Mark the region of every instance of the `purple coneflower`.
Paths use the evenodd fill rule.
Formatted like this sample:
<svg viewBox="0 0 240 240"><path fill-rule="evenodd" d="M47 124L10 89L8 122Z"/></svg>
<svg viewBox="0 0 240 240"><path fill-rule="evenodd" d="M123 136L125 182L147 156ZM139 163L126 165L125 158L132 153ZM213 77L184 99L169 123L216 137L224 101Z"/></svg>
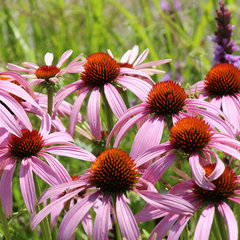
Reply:
<svg viewBox="0 0 240 240"><path fill-rule="evenodd" d="M109 55L105 53L100 52L98 53L94 53L87 57L87 61L84 66L84 70L81 74L81 80L75 82L66 86L57 93L55 100L58 102L55 107L56 111L61 103L67 96L76 91L79 91L78 97L75 101L70 119L69 132L73 135L77 120L77 117L83 101L87 96L90 91L91 93L88 102L88 116L89 124L93 134L97 140L101 138L100 119L100 94L104 95L113 113L114 113L118 119L127 109L123 100L115 86L119 83L126 88L130 90L138 97L142 100L144 100L148 92L151 88L151 85L135 76L150 78L147 74L140 70L136 70L128 68L121 68L117 62Z"/></svg>
<svg viewBox="0 0 240 240"><path fill-rule="evenodd" d="M175 198L171 195L164 195L158 194L152 184L141 178L139 174L137 161L134 161L127 153L120 149L113 148L103 151L98 157L94 157L91 153L88 153L90 161L93 161L92 165L85 175L81 176L78 180L52 187L44 192L39 201L41 202L47 199L64 192L66 194L57 200L52 202L44 208L32 218L32 228L35 228L39 222L60 205L67 201L77 194L88 191L88 195L78 201L76 205L71 208L64 218L59 228L58 235L58 239L70 239L75 229L89 211L92 206L100 199L100 203L97 209L93 230L93 240L103 240L108 239L108 234L111 209L114 208L116 211L116 216L122 236L129 240L135 240L139 238L140 234L136 221L131 211L126 202L127 198L126 193L129 191L133 191L143 197L145 201L148 201L166 211L178 213L191 214L192 210L191 204L187 204L180 198ZM155 195L155 203L149 198L150 193ZM165 207L169 202L171 206ZM83 156L88 157L87 154Z"/></svg>
<svg viewBox="0 0 240 240"><path fill-rule="evenodd" d="M162 155L162 157L155 161L150 167L145 170L142 177L154 184L155 184L163 174L171 165L177 156L181 162L185 159L188 160L194 180L200 187L207 188L212 191L214 187L211 182L220 176L224 170L224 165L217 155L212 149L222 152L235 158L240 160L240 154L237 149L240 147L240 143L236 140L211 128L209 124L200 118L196 117L188 117L181 119L174 125L170 131L170 139L166 142L149 149L143 153L136 159L140 165L151 159ZM204 170L203 166L207 163L211 163L211 156L216 160L216 167L207 180L204 174Z"/></svg>
<svg viewBox="0 0 240 240"><path fill-rule="evenodd" d="M202 211L194 233L194 239L198 240L203 239L209 239L210 232L216 210L222 215L220 216L215 216L218 218L222 216L226 224L228 232L228 240L238 240L238 224L232 211L228 204L230 200L240 204L239 190L240 190L239 182L240 178L233 171L230 167L226 166L221 174L215 180L211 179L211 175L215 170L217 164L209 164L204 167L205 177L214 185L214 190L210 190L204 186L200 187L194 180L187 177L187 181L175 185L168 193L180 196L195 206L195 212ZM187 215L167 214L159 223L152 232L149 238L150 239L160 240L166 236L169 231L168 239L175 240L179 238L182 232L192 215L186 216ZM147 211L144 208L144 211L137 214L136 217L139 222L144 221L148 221L151 215L147 215L143 212ZM151 210L155 213L154 219L160 216L164 216L161 210L151 206ZM217 226L221 231L219 232L225 231L223 226ZM221 236L225 239L224 235Z"/></svg>
<svg viewBox="0 0 240 240"><path fill-rule="evenodd" d="M238 51L239 50L236 44L231 38L233 34L232 30L234 30L234 26L230 24L231 16L231 12L226 8L225 7L225 2L223 1L219 1L220 10L216 9L217 17L216 16L217 25L216 23L217 30L215 33L215 38L214 36L213 40L217 45L215 46L214 55L214 62L215 64L222 63L230 63L237 67L240 65L240 57L232 55L234 51Z"/></svg>
<svg viewBox="0 0 240 240"><path fill-rule="evenodd" d="M61 68L64 63L65 63L72 53L73 51L71 50L67 50L69 51L64 52L56 65L52 65L53 59L54 58L53 54L49 52L45 54L45 64L47 65L39 66L34 63L26 62L22 63L26 68L18 66L14 64L8 64L8 68L14 71L25 73L23 76L27 78L31 78L33 79L28 82L32 85L34 85L39 84L45 81L49 81L53 83L57 83L59 77L66 73L80 73L83 68L83 66L82 66L84 62L78 61L82 56L80 55L70 62L66 67L62 68Z"/></svg>
<svg viewBox="0 0 240 240"><path fill-rule="evenodd" d="M222 110L225 115L227 116L228 120L234 128L234 133L239 136L240 132L240 70L231 64L226 63L222 63L214 66L207 74L205 80L197 83L191 87L192 94L197 90L200 99L208 99L211 103L213 105Z"/></svg>
<svg viewBox="0 0 240 240"><path fill-rule="evenodd" d="M113 134L119 131L114 144L114 148L118 146L125 133L136 123L140 121L144 122L135 137L132 150L141 148L142 152L153 146L158 145L161 140L165 123L167 123L169 128L171 128L173 123L186 116L199 115L204 117L210 123L224 133L234 137L234 134L229 125L217 115L224 115L219 109L207 102L197 99L188 99L184 90L179 84L173 81L166 81L155 84L152 89L148 94L144 102L129 109L123 115L116 124L110 134L107 143L109 142ZM137 115L131 118L129 118L134 115ZM133 156L135 156L133 152Z"/></svg>
<svg viewBox="0 0 240 240"><path fill-rule="evenodd" d="M41 126L39 131L33 129L29 120L23 123L19 123L12 114L6 111L5 114L6 129L10 130L11 134L9 132L0 144L0 150L1 158L2 174L0 185L1 200L6 216L10 216L12 212L12 179L16 164L20 162L20 186L23 198L27 208L30 212L34 211L36 202L35 189L33 178L33 172L46 182L51 185L57 184L62 182L61 179L66 177L66 171L59 161L49 154L50 153L56 154L62 156L74 157L78 158L79 154L83 150L68 142L73 141L71 136L67 133L57 132L50 134L51 124L51 119L48 114L43 117L42 118ZM42 157L48 164L47 164L38 157ZM47 147L50 145L59 145L57 146Z"/></svg>

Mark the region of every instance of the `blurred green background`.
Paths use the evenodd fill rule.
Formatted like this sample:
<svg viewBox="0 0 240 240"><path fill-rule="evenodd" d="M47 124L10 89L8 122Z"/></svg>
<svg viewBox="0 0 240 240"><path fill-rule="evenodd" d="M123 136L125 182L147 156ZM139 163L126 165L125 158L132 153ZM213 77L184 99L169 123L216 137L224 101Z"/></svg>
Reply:
<svg viewBox="0 0 240 240"><path fill-rule="evenodd" d="M213 44L210 40L215 30L215 10L218 6L218 0L180 0L180 10L173 7L173 12L162 11L161 0L43 0L0 0L0 68L4 69L7 62L19 64L24 61L31 61L43 65L43 57L46 52L53 52L57 62L63 52L69 49L73 49L72 59L82 52L86 56L92 53L110 49L116 57L120 58L125 51L137 44L141 52L146 48L151 49L147 61L167 58L173 58L172 63L161 67L166 71L172 71L174 77L178 71L183 75L185 82L193 83L201 79L212 64ZM229 0L225 3L232 14L232 24L237 26L240 21L240 10L237 1ZM235 29L233 38L240 46L240 32ZM176 1L170 0L169 3L173 6Z"/></svg>

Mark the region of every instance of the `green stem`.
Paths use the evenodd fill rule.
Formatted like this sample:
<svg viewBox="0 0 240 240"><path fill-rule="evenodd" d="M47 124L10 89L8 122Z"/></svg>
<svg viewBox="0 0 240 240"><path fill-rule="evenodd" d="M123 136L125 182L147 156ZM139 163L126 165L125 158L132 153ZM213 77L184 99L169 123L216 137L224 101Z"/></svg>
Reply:
<svg viewBox="0 0 240 240"><path fill-rule="evenodd" d="M10 240L11 238L8 226L8 221L6 216L2 207L2 204L0 200L0 217L2 224L4 235L4 236L6 240Z"/></svg>
<svg viewBox="0 0 240 240"><path fill-rule="evenodd" d="M219 228L217 220L217 215L215 215L213 221L212 228L213 234L214 232L215 239L221 240L222 238L220 232L219 233Z"/></svg>
<svg viewBox="0 0 240 240"><path fill-rule="evenodd" d="M40 224L43 236L43 239L48 240L52 240L50 228L50 225L47 217L45 218L44 218ZM36 193L37 198L38 200L41 194L40 188L38 182L37 176L34 173L34 178ZM37 206L36 208L37 210L38 213L44 206L44 204L42 203L38 205Z"/></svg>
<svg viewBox="0 0 240 240"><path fill-rule="evenodd" d="M128 110L130 107L130 105L128 97L127 91L122 90L122 96Z"/></svg>
<svg viewBox="0 0 240 240"><path fill-rule="evenodd" d="M115 219L116 223L115 221L116 232L117 240L122 240L122 237L118 221L117 217L116 208L116 195L113 195L112 198L113 202L113 206L115 214Z"/></svg>
<svg viewBox="0 0 240 240"><path fill-rule="evenodd" d="M216 216L215 214L218 226L219 231L220 229L220 234L222 239L228 239L228 236L226 232L225 223L223 218L219 212L217 208L218 207L215 207L216 211Z"/></svg>
<svg viewBox="0 0 240 240"><path fill-rule="evenodd" d="M111 109L105 96L104 92L102 92L103 106L105 112L107 124L107 129L109 135L113 127L113 114ZM113 136L109 144L110 149L113 145L114 141L114 137Z"/></svg>
<svg viewBox="0 0 240 240"><path fill-rule="evenodd" d="M53 102L54 91L53 87L49 86L50 87L47 87L48 104L48 113L51 117L52 116Z"/></svg>

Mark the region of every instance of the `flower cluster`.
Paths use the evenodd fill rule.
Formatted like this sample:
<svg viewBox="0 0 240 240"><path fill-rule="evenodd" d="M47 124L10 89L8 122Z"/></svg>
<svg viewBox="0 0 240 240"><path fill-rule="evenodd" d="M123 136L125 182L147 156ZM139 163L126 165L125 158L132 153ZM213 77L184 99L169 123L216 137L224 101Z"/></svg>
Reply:
<svg viewBox="0 0 240 240"><path fill-rule="evenodd" d="M51 239L51 230L57 227L57 240L74 239L78 232L85 232L86 238L96 240L118 239L139 240L143 232L137 223L158 219L150 231L144 230L149 240L178 239L184 231L196 239L208 239L212 235L218 240L221 233L223 239L238 240L238 224L235 215L235 210L240 202L240 178L237 174L240 157L240 143L238 139L240 132L240 70L226 56L233 53L235 47L231 39L230 13L225 9L224 3L220 1L220 8L217 12L218 30L214 41L225 50L219 63L209 69L204 81L200 81L186 90L180 82L173 79L155 82L151 75L164 73L158 65L169 63L170 59L145 62L149 52L148 48L139 55L139 47L135 46L124 54L120 59L113 57L112 51L91 53L86 58L81 54L64 67L62 67L72 54L72 49L64 52L57 64L53 65L53 53L45 54L45 65L24 62L23 67L8 63L9 71L0 73L0 195L3 210L0 214L4 235L9 236L7 220L16 212L13 184L15 174L19 177L20 191L27 210L31 215L30 222L31 230L41 227L42 239ZM64 78L65 74L76 74L80 79L60 88L61 84L60 78ZM173 171L179 175L173 178L181 183L168 182L165 177L169 172L173 175ZM35 85L40 85L42 92L36 92L31 88ZM81 170L72 165L72 160L80 162ZM69 95L75 95L73 104L68 103ZM137 101L131 106L130 102L133 98ZM198 224L192 224L197 216ZM127 137L134 138L131 142ZM76 230L79 225L81 230Z"/></svg>

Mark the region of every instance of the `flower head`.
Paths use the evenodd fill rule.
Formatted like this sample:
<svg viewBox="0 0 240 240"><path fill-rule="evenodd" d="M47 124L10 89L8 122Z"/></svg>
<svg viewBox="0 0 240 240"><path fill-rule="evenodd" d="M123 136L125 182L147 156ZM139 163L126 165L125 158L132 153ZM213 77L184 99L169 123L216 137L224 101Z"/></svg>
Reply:
<svg viewBox="0 0 240 240"><path fill-rule="evenodd" d="M150 84L140 79L143 77L150 79L150 78L147 74L140 70L136 70L127 68L122 68L110 55L100 52L98 53L94 53L87 57L87 61L84 66L84 69L81 73L81 80L75 82L66 86L58 92L56 96L55 115L58 108L61 104L64 98L76 91L79 91L79 95L74 104L70 120L69 131L72 135L74 132L77 120L77 114L79 113L82 103L90 92L90 96L88 102L88 109L87 109L90 128L94 136L97 140L101 140L100 115L100 96L102 95L107 101L112 111L118 119L127 109L123 100L116 87L117 83L122 85L122 87L128 89L141 99L144 100L147 94L151 88Z"/></svg>
<svg viewBox="0 0 240 240"><path fill-rule="evenodd" d="M215 179L211 181L211 175L214 171L217 165L211 163L204 166L205 176L214 186L214 190L210 190L204 185L200 187L193 179L187 178L187 180L173 186L169 193L179 196L193 204L196 212L201 212L194 234L194 239L209 239L212 224L215 213L213 212L217 211L221 214L226 224L228 232L228 239L234 240L238 240L238 225L234 215L229 205L229 200L230 200L239 204L239 192L240 188L239 183L239 176L236 175L230 167L226 166L221 174ZM166 233L169 232L168 239L178 239L180 236L185 226L193 215L186 216L175 214L166 214L152 232L149 238L150 240L155 234L160 239L165 236ZM151 217L139 212L136 216L138 221L149 221ZM155 211L155 218L162 217L162 210L152 207ZM160 230L164 229L164 231Z"/></svg>
<svg viewBox="0 0 240 240"><path fill-rule="evenodd" d="M68 59L71 55L72 54L72 50L67 50L69 51L64 52L56 65L53 65L53 58L54 58L53 54L49 52L45 54L45 65L43 65L39 66L33 63L25 62L23 64L26 68L18 66L14 64L8 64L8 68L14 71L25 73L24 77L33 79L28 82L32 85L34 85L42 83L46 83L50 82L55 83L57 82L59 77L66 73L76 73L81 72L84 62L85 61L77 61L81 58L81 54L77 57L66 66L67 67L62 68L62 66Z"/></svg>
<svg viewBox="0 0 240 240"><path fill-rule="evenodd" d="M136 240L140 235L137 224L133 215L126 202L126 192L133 191L141 196L147 202L151 204L161 205L164 210L178 213L191 214L193 209L189 202L186 206L184 201L179 198L158 194L153 186L141 178L138 171L138 162L132 159L127 153L120 149L114 148L106 150L94 159L91 168L85 172L87 173L71 183L66 183L52 187L45 192L40 198L40 202L44 201L48 198L50 198L56 194L67 193L57 200L53 201L32 218L32 228L35 228L39 222L56 208L57 208L77 194L83 192L87 194L75 204L66 214L60 226L58 233L58 239L70 239L74 230L86 215L94 204L98 201L98 207L96 210L96 217L94 222L93 235L93 239L97 240L108 239L108 234L110 219L110 214L114 201L116 204L116 214L121 232L123 237L129 240ZM165 208L166 202L171 203L171 207ZM84 155L92 158L92 154L89 153ZM154 195L154 201L150 198Z"/></svg>

